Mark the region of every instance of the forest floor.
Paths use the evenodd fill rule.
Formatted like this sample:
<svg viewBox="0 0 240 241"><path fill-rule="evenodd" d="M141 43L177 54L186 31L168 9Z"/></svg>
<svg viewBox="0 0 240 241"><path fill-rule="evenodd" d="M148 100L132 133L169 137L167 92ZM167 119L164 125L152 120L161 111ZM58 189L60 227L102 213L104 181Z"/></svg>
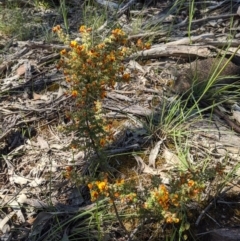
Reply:
<svg viewBox="0 0 240 241"><path fill-rule="evenodd" d="M218 74L229 65L237 70L231 75L240 75L239 28L239 8L234 1L206 2L197 3L190 1L146 1L145 5L139 1L112 2L106 1L83 1L79 0L63 1L58 4L54 1L0 1L0 200L1 204L0 223L0 240L102 240L107 241L144 240L240 240L240 100L240 84L238 79L231 84L217 85ZM126 72L121 76L130 77L130 82L117 82L104 88L104 98L97 99L102 113L92 117L99 121L99 116L112 128L107 137L110 141L99 146L104 160L99 158L99 149L88 145L91 141L83 137L82 126L75 127L78 122L75 115L92 106L79 106L63 68L57 68L64 51L73 52L75 44L80 47L84 36L79 28L84 25L91 30L92 47L123 30L127 37L127 47L134 52L123 59L122 63ZM191 82L181 83L186 92L176 91L175 87L181 74L181 81L187 80L191 71L200 75L204 73L204 82ZM52 29L59 25L69 41L62 41ZM194 64L212 58L211 67L196 69ZM93 67L89 76L99 72ZM103 60L109 55L103 53ZM116 48L110 53L118 53Z"/></svg>

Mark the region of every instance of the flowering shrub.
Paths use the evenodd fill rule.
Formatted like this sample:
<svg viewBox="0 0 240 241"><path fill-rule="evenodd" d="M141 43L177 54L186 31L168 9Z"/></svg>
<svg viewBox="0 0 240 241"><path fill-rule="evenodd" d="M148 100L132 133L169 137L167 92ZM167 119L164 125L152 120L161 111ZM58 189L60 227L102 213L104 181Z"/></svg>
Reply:
<svg viewBox="0 0 240 241"><path fill-rule="evenodd" d="M150 191L150 194L144 205L145 208L159 214L164 217L166 223L179 223L182 218L182 213L186 208L186 204L191 201L199 201L199 196L203 190L204 186L202 182L192 180L188 178L183 174L178 180L171 182L171 193L166 186L162 184Z"/></svg>
<svg viewBox="0 0 240 241"><path fill-rule="evenodd" d="M116 180L116 182L112 184L111 185L108 181L106 174L102 181L95 181L88 184L88 186L90 190L91 195L91 199L93 202L99 199L100 198L109 197L111 201L113 201L121 195L120 193L123 192L124 179L120 179Z"/></svg>
<svg viewBox="0 0 240 241"><path fill-rule="evenodd" d="M107 176L104 176L101 180L92 182L88 184L93 202L100 200L107 197L113 205L134 204L134 211L141 217L141 212L145 218L147 213L152 217L159 219L164 223L178 225L179 229L179 236L183 235L184 239L187 239L187 234L181 234L191 228L186 216L187 206L191 201L199 202L199 198L204 189L204 186L199 175L194 175L189 172L180 175L180 177L171 181L169 187L163 184L156 186L152 183L150 187L146 187L144 191L137 192L134 184L129 185L123 180L117 180L113 183L109 183Z"/></svg>
<svg viewBox="0 0 240 241"><path fill-rule="evenodd" d="M195 181L191 179L186 178L185 174L175 181L171 183L172 188L169 191L165 184L161 184L157 187L151 187L146 189L144 195L146 200L142 203L141 207L147 210L152 211L159 214L164 217L165 221L168 223L178 223L181 219L181 215L179 212L183 210L185 205L190 201L199 201L199 196L204 189L203 183ZM143 200L135 190L134 192L134 187L132 186L132 191L130 191L129 184L127 189L124 180L116 180L116 182L111 184L108 181L106 175L103 180L92 182L88 184L91 193L92 201L95 201L102 197L110 197L111 199L118 200L122 202L132 202L136 203L137 199L139 200Z"/></svg>
<svg viewBox="0 0 240 241"><path fill-rule="evenodd" d="M108 89L114 89L116 82L129 82L130 78L130 74L122 63L125 57L132 53L126 34L120 29L114 29L109 36L99 43L94 42L93 33L92 29L84 26L80 27L79 31L81 35L81 43L75 40L70 41L68 36L64 34L59 25L53 28L62 41L69 44L70 50L63 49L61 52L61 58L57 68L62 69L66 80L72 88L68 93L74 99L76 107L76 111L72 113L68 113L68 118L72 120L71 130L75 131L76 137L72 145L73 148L83 147L84 150L93 148L98 155L100 162L102 156L101 151L112 139L112 131L111 124L103 118L102 101L106 96ZM199 176L194 176L190 173L185 173L175 180L173 179L169 188L163 184L157 185L152 185L144 190L144 196L142 192L137 192L135 187L131 185L127 187L123 180L117 180L111 184L106 176L99 180L91 182L88 184L93 202L107 197L114 206L115 213L117 212L115 201L120 201L116 203L134 204L136 212L143 210L161 218L165 223L176 224L185 222L183 213L186 209L186 204L191 201L197 201L204 187ZM64 178L77 180L77 175L72 167L67 167L64 173ZM150 48L150 44L145 44L139 39L136 44L137 49L141 50Z"/></svg>
<svg viewBox="0 0 240 241"><path fill-rule="evenodd" d="M67 36L66 36L60 26L56 26L52 30L57 33L60 39L65 43L69 43L70 51L63 49L61 52L61 59L58 64L57 68L62 69L65 76L66 80L71 86L71 90L70 94L75 100L77 111L70 114L70 117L74 123L71 127L72 130L77 130L78 137L73 144L75 146L81 146L81 142L85 144L85 148L94 148L99 157L100 155L100 151L112 138L111 127L111 123L107 123L102 117L102 109L101 100L106 97L107 90L108 88L113 89L116 82L129 82L130 78L130 73L127 72L122 62L126 56L130 54L131 50L127 45L127 35L120 29L114 29L109 36L99 43L95 43L92 37L93 33L91 28L86 28L85 26L81 26L79 30L83 41L80 43L75 40L69 41ZM79 140L84 137L85 142ZM144 48L143 43L140 48Z"/></svg>

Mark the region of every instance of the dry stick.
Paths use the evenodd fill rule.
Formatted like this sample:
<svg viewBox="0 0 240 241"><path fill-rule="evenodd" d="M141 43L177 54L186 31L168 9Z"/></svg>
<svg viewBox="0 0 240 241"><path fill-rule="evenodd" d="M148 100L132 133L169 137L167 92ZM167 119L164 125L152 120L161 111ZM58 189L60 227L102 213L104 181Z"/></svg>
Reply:
<svg viewBox="0 0 240 241"><path fill-rule="evenodd" d="M167 32L165 31L166 32L162 31L163 32L159 31L155 31L157 32L152 32L142 33L134 35L130 35L128 38L128 40L132 40L142 38L152 36L156 36L154 37L158 36L162 36L160 37L166 36Z"/></svg>
<svg viewBox="0 0 240 241"><path fill-rule="evenodd" d="M192 26L194 24L199 24L212 20L217 20L221 18L223 19L226 18L235 17L239 17L238 14L226 14L224 15L212 16L196 20L191 21ZM177 27L181 26L181 27L189 24L188 22L184 22L184 23L177 24L172 27Z"/></svg>
<svg viewBox="0 0 240 241"><path fill-rule="evenodd" d="M119 10L117 13L117 18L120 18L133 4L137 1L135 0L131 0L120 9Z"/></svg>
<svg viewBox="0 0 240 241"><path fill-rule="evenodd" d="M217 201L217 203L226 204L231 205L236 204L240 204L240 202L233 202L221 201Z"/></svg>
<svg viewBox="0 0 240 241"><path fill-rule="evenodd" d="M215 200L212 200L207 207L203 210L195 223L196 226L198 226L203 216L204 215L205 215L208 210L213 206Z"/></svg>
<svg viewBox="0 0 240 241"><path fill-rule="evenodd" d="M240 126L239 126L234 122L226 115L217 109L216 110L214 107L213 112L225 120L230 127L236 132L240 134Z"/></svg>
<svg viewBox="0 0 240 241"><path fill-rule="evenodd" d="M218 116L221 118L223 118L226 122L235 132L240 134L240 126L239 126L234 122L226 115L219 110L215 108L213 108L213 112ZM202 101L201 102L204 106L208 106L208 104L206 102Z"/></svg>
<svg viewBox="0 0 240 241"><path fill-rule="evenodd" d="M119 216L117 208L115 203L113 199L111 197L111 199L115 213L118 220L120 224L120 225L124 230L128 237L128 241L131 241L131 238L126 228L122 222L120 216Z"/></svg>
<svg viewBox="0 0 240 241"><path fill-rule="evenodd" d="M220 227L222 226L213 218L208 214L206 212L206 216L209 218Z"/></svg>
<svg viewBox="0 0 240 241"><path fill-rule="evenodd" d="M48 49L52 51L57 50L59 51L65 49L68 51L72 49L68 46L52 44L39 43L32 41L30 42L29 42L25 45L28 47L32 49L40 48L44 49Z"/></svg>

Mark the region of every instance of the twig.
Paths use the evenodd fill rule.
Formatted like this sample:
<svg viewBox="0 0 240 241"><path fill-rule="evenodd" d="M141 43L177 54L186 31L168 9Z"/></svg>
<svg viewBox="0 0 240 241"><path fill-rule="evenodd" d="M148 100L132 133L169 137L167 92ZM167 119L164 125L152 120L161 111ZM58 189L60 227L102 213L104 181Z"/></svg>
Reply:
<svg viewBox="0 0 240 241"><path fill-rule="evenodd" d="M220 227L222 226L213 218L208 214L206 213L207 218L208 217L215 223Z"/></svg>
<svg viewBox="0 0 240 241"><path fill-rule="evenodd" d="M195 223L196 226L198 226L203 216L204 215L205 215L208 210L212 207L215 201L216 200L212 200L204 210L203 210Z"/></svg>
<svg viewBox="0 0 240 241"><path fill-rule="evenodd" d="M128 241L131 241L132 240L131 237L126 228L122 222L122 220L121 220L119 215L118 212L116 205L113 199L111 197L111 199L115 213L117 218L119 222L121 227L123 228L128 237Z"/></svg>

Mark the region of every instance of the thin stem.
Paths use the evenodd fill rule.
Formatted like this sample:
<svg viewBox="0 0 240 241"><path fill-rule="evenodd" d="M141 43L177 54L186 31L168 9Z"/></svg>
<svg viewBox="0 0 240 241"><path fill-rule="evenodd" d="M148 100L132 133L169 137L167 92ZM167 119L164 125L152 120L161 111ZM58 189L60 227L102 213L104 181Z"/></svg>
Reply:
<svg viewBox="0 0 240 241"><path fill-rule="evenodd" d="M110 198L112 202L115 213L117 218L119 222L121 227L123 228L126 233L128 237L128 241L131 241L131 238L127 230L122 221L120 217L115 203L113 199L114 198Z"/></svg>

